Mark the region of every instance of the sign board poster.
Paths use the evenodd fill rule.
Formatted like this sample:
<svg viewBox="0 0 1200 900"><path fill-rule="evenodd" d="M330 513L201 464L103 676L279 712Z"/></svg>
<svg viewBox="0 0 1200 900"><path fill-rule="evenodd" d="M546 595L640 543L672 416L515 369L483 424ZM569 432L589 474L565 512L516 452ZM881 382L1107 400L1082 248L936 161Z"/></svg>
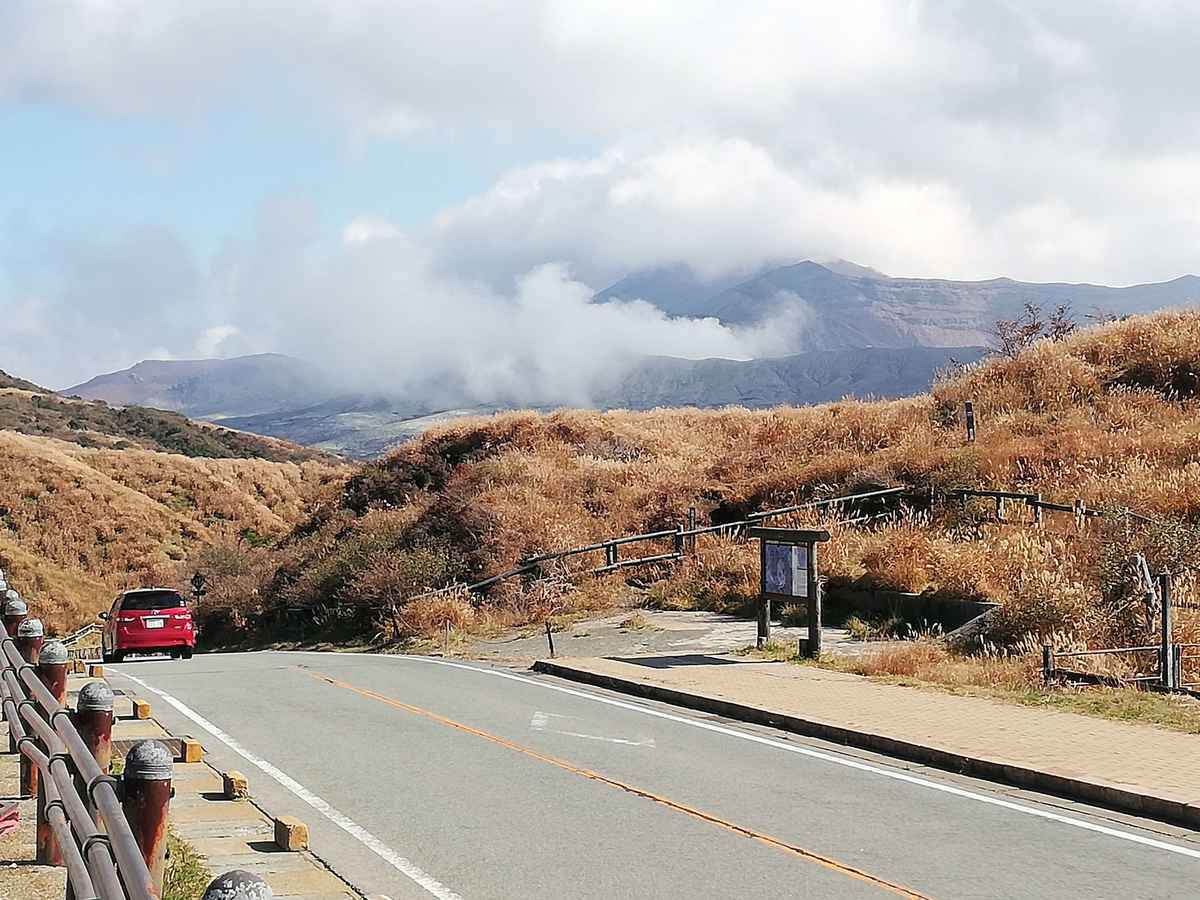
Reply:
<svg viewBox="0 0 1200 900"><path fill-rule="evenodd" d="M764 541L764 588L767 593L802 598L808 598L808 548L806 544L793 544Z"/></svg>

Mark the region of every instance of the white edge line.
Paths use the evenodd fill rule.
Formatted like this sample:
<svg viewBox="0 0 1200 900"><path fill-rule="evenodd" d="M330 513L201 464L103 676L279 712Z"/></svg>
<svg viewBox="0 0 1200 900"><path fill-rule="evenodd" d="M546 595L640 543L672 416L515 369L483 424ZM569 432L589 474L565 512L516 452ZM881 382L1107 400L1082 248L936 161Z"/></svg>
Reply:
<svg viewBox="0 0 1200 900"><path fill-rule="evenodd" d="M319 656L329 659L346 656L413 661L461 669L512 680L736 738L919 786L944 793L1131 842L1195 859L1200 859L1200 851L1087 821L932 781L904 772L889 770L845 757L658 710L589 692L554 684L499 670L423 656L351 652L289 651L266 651L273 652Z"/></svg>
<svg viewBox="0 0 1200 900"><path fill-rule="evenodd" d="M115 669L113 671L160 697L189 719L206 730L236 753L261 770L365 846L386 862L439 900L463 900L462 897L391 848L366 829L359 825L269 762L253 753L211 722L171 695L132 675Z"/></svg>

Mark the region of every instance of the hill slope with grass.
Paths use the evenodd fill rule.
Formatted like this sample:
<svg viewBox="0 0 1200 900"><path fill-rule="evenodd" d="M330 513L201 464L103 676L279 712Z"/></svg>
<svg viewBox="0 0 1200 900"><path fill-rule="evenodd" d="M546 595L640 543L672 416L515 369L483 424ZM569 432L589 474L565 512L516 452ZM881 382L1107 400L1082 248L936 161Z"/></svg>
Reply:
<svg viewBox="0 0 1200 900"><path fill-rule="evenodd" d="M998 647L1019 648L1048 634L1088 644L1143 643L1154 630L1125 562L1132 552L1144 552L1153 567L1178 571L1177 595L1188 599L1195 589L1189 571L1200 562L1200 313L1167 313L1133 319L1034 344L1014 358L992 358L947 375L923 396L886 402L847 401L806 408L530 413L511 413L446 425L350 475L312 516L275 547L245 548L228 556L207 608L215 626L269 624L286 608L307 610L319 624L334 614L357 621L363 633L389 624L378 608L395 600L403 628L415 633L444 626L483 628L539 620L547 615L637 603L679 608L745 609L757 591L757 550L750 542L703 537L694 559L597 579L549 569L546 580L504 580L479 599L453 594L408 602L426 590L499 573L531 554L677 525L694 504L705 521L739 520L749 511L882 486L906 485L937 496L958 485L1043 493L1049 500L1081 498L1092 508L1129 506L1154 518L1152 523L1097 523L1078 533L1069 517L1049 516L1042 531L1021 522L992 525L984 511L939 503L870 529L826 523L834 537L821 554L830 589L875 587L1001 602L987 639ZM965 443L960 411L966 399L974 400L980 425L977 443ZM1180 635L1200 638L1196 620L1184 613Z"/></svg>
<svg viewBox="0 0 1200 900"><path fill-rule="evenodd" d="M109 604L118 589L145 584L182 585L196 568L206 568L223 547L265 545L283 536L311 514L321 493L342 477L347 467L332 457L282 441L197 423L175 413L139 407L115 408L105 404L62 397L19 378L0 376L0 565L51 628L64 631L79 626Z"/></svg>
<svg viewBox="0 0 1200 900"><path fill-rule="evenodd" d="M0 382L0 429L33 436L50 437L85 447L134 448L181 454L190 457L264 459L281 462L299 462L318 459L331 460L325 453L275 438L261 436L205 423L195 422L178 413L139 406L115 407L103 402L64 397L6 375Z"/></svg>

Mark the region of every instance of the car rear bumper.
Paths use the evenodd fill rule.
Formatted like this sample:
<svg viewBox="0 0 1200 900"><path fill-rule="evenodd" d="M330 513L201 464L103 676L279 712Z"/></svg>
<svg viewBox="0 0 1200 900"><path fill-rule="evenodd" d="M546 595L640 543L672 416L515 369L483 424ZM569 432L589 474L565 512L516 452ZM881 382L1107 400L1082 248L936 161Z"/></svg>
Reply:
<svg viewBox="0 0 1200 900"><path fill-rule="evenodd" d="M181 647L195 647L195 632L181 632L169 630L146 630L137 633L125 634L118 634L115 644L114 649L120 651L129 651L172 648Z"/></svg>

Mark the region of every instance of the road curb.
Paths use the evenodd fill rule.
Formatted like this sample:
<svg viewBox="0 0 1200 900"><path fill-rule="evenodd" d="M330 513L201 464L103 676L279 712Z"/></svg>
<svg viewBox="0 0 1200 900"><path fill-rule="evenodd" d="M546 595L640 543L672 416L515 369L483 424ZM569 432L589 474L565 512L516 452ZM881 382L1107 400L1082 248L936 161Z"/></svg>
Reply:
<svg viewBox="0 0 1200 900"><path fill-rule="evenodd" d="M979 756L970 756L874 733L839 726L725 700L707 695L691 693L542 660L534 663L533 671L753 724L763 725L810 737L868 750L949 771L1090 804L1095 806L1154 819L1190 828L1200 828L1200 800L1185 802L1139 792L1135 790Z"/></svg>

